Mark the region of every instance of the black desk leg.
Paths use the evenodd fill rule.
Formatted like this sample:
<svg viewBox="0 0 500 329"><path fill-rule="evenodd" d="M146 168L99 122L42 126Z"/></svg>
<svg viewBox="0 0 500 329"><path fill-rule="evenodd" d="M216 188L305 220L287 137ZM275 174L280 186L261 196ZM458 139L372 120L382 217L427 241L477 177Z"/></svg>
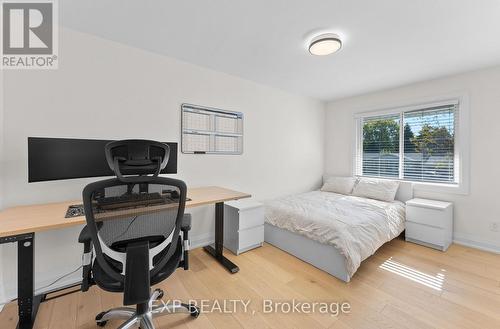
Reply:
<svg viewBox="0 0 500 329"><path fill-rule="evenodd" d="M229 271L233 274L238 272L239 270L238 266L231 262L230 260L223 256L223 239L224 211L224 202L220 202L215 204L215 247L209 246L204 247L205 251L212 255L217 261Z"/></svg>
<svg viewBox="0 0 500 329"><path fill-rule="evenodd" d="M34 240L35 236L33 232L23 239L18 241L18 308L19 320L17 328L20 329L32 329L35 318L42 296L34 296Z"/></svg>

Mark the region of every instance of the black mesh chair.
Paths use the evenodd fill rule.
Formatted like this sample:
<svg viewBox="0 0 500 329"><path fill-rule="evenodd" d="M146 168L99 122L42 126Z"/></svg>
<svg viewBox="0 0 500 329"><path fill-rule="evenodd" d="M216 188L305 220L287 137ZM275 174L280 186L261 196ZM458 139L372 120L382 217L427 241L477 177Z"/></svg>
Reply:
<svg viewBox="0 0 500 329"><path fill-rule="evenodd" d="M143 329L154 328L152 317L175 313L187 313L194 317L200 315L197 306L185 304L166 304L160 301L164 293L158 288L151 293L151 286L162 281L172 274L179 266L188 269L188 234L191 224L191 217L184 213L187 189L185 183L179 180L156 176L166 164L165 156L168 160L168 146L158 142L133 140L109 143L106 149L108 161L118 177L92 183L86 186L83 192L83 199L87 225L82 232L79 239L84 245L84 264L82 290L87 291L90 285L95 284L106 291L123 293L123 304L136 306L112 309L101 313L96 316L97 325L104 326L109 319L127 319L119 328L130 328L138 325ZM127 176L136 172L140 175ZM152 176L146 173L153 172Z"/></svg>

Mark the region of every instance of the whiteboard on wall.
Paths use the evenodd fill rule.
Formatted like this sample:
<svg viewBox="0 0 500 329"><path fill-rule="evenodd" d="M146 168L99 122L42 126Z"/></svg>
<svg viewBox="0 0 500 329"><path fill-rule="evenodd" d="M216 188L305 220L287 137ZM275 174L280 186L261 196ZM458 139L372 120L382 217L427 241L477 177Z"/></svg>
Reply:
<svg viewBox="0 0 500 329"><path fill-rule="evenodd" d="M231 154L235 155L242 154L243 150L243 113L239 112L229 111L197 105L187 104L181 104L181 132L182 136L181 141L181 147L182 153L191 154Z"/></svg>

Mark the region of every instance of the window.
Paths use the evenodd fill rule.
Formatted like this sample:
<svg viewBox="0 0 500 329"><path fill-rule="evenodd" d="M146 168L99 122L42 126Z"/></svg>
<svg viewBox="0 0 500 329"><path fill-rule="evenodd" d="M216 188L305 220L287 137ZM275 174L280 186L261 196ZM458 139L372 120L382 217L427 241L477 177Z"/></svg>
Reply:
<svg viewBox="0 0 500 329"><path fill-rule="evenodd" d="M449 105L436 108L420 110L404 113L403 116L404 127L403 132L404 137L403 142L404 147L403 178L408 180L451 183L456 183L455 166L455 132L456 116L457 110L455 105Z"/></svg>
<svg viewBox="0 0 500 329"><path fill-rule="evenodd" d="M392 116L373 117L363 119L362 167L362 175L380 177L399 178L399 165L400 161L399 157L400 135L400 115L390 115Z"/></svg>
<svg viewBox="0 0 500 329"><path fill-rule="evenodd" d="M363 115L358 118L358 140L355 158L355 174L361 176L388 178L410 181L455 184L459 183L457 142L458 112L458 101L408 108L381 115Z"/></svg>

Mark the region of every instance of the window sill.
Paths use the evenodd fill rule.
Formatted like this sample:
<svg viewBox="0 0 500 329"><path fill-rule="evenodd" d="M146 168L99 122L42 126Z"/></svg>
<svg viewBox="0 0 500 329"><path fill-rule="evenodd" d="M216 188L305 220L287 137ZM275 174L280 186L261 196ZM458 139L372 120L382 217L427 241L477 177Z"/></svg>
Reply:
<svg viewBox="0 0 500 329"><path fill-rule="evenodd" d="M403 181L405 182L413 184L413 191L421 191L439 193L457 194L461 195L465 195L469 194L469 188L463 184L451 184L437 183L423 182Z"/></svg>

